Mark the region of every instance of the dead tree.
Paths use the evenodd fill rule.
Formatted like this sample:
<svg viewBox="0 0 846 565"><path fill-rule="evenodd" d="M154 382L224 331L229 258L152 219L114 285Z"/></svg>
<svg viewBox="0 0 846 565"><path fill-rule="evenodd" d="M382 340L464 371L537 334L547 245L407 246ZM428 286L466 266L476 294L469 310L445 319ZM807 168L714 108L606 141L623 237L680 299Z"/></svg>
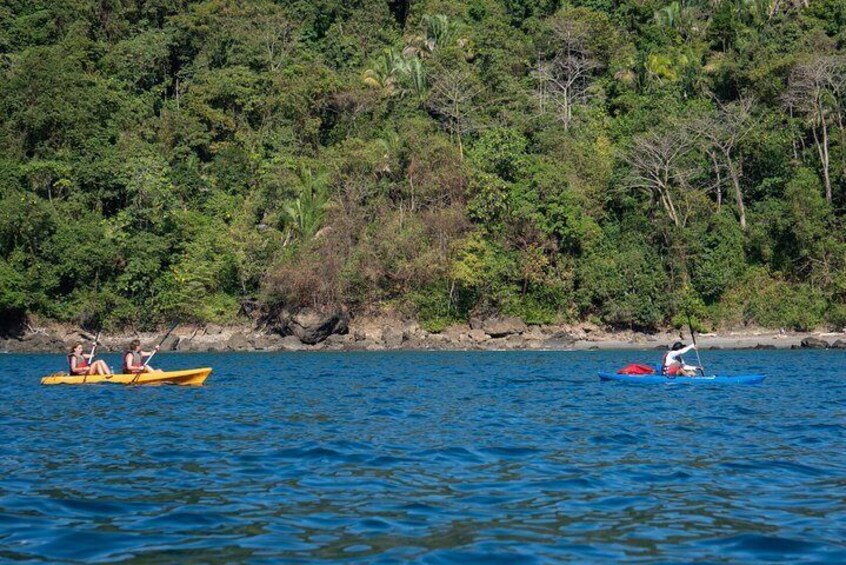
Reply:
<svg viewBox="0 0 846 565"><path fill-rule="evenodd" d="M754 126L751 113L754 102L752 98L743 98L736 102L726 104L716 101L717 107L713 114L692 121L689 125L690 130L701 140L703 148L711 161L716 179L717 205L721 206L722 196L723 172L725 172L733 192L741 229L745 231L747 227L745 204L740 180L742 176L742 164L737 153L738 144L747 136Z"/></svg>
<svg viewBox="0 0 846 565"><path fill-rule="evenodd" d="M440 118L446 129L458 144L460 157L463 161L463 146L462 137L472 129L472 123L469 117L475 110L474 102L477 96L481 93L482 89L471 72L464 68L452 69L441 68L436 72L427 103L427 107Z"/></svg>
<svg viewBox="0 0 846 565"><path fill-rule="evenodd" d="M842 128L843 121L840 96L842 98L846 76L846 60L843 56L829 55L815 55L794 67L789 77L789 86L784 98L785 103L789 111L804 115L809 125L821 164L827 202L832 203L832 192L830 148L830 126L835 123Z"/></svg>
<svg viewBox="0 0 846 565"><path fill-rule="evenodd" d="M692 189L690 181L695 171L685 162L693 149L696 139L680 128L672 128L665 130L655 130L636 137L632 148L624 158L630 166L631 170L628 180L629 187L645 191L660 204L673 224L678 227L684 227L690 212L683 202L685 192Z"/></svg>
<svg viewBox="0 0 846 565"><path fill-rule="evenodd" d="M539 59L536 74L538 82L538 102L542 113L552 112L563 125L568 131L573 118L573 107L587 101L594 71L600 67L589 46L590 30L583 23L573 20L558 20L553 23L552 32L552 39L554 47L554 54L549 60Z"/></svg>

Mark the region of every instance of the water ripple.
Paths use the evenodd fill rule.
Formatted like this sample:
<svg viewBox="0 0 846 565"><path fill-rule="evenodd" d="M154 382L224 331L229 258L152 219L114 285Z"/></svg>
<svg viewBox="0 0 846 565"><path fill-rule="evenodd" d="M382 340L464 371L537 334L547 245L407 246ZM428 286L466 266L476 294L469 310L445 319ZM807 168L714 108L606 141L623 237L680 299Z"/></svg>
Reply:
<svg viewBox="0 0 846 565"><path fill-rule="evenodd" d="M0 561L170 563L306 563L416 563L679 562L846 562L846 353L831 351L708 352L709 371L755 366L770 377L759 387L640 387L598 382L595 371L633 361L650 361L655 352L512 353L192 354L162 356L161 362L172 367L211 365L216 370L204 388L39 387L36 380L63 363L59 355L0 356L0 374L7 398L0 411Z"/></svg>

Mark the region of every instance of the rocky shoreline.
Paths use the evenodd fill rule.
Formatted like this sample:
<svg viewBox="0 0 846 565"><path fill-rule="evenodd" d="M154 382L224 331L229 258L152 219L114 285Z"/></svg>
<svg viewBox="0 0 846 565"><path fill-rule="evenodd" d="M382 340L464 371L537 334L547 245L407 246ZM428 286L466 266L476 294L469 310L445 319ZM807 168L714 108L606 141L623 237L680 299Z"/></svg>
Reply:
<svg viewBox="0 0 846 565"><path fill-rule="evenodd" d="M610 332L590 324L543 326L527 325L515 318L471 319L470 323L452 326L439 333L427 332L415 322L379 317L350 320L331 315L308 314L290 319L284 328L274 327L197 325L181 325L162 345L164 351L200 352L251 351L306 351L475 350L501 351L509 350L561 351L666 349L673 341L690 339L686 332L671 331L649 334L627 331ZM846 349L846 332L822 332L806 333L752 329L702 334L696 336L700 349L788 349L793 348ZM90 343L94 336L78 328L52 325L44 327L30 327L18 335L0 340L0 353L65 352L77 342ZM99 352L121 352L132 339L140 339L144 347L152 347L161 337L161 333L132 333L102 335Z"/></svg>

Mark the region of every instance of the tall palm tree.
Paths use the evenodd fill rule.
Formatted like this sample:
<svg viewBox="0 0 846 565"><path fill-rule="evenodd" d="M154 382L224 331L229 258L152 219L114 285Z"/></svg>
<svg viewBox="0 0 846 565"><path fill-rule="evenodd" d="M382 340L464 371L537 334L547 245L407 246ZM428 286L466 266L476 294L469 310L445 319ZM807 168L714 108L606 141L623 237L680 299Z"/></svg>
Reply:
<svg viewBox="0 0 846 565"><path fill-rule="evenodd" d="M306 240L312 237L320 228L324 220L329 201L328 189L329 185L329 176L324 170L315 174L309 167L301 165L296 172L298 183L296 189L298 194L292 201L283 205L283 209L287 226L300 240Z"/></svg>

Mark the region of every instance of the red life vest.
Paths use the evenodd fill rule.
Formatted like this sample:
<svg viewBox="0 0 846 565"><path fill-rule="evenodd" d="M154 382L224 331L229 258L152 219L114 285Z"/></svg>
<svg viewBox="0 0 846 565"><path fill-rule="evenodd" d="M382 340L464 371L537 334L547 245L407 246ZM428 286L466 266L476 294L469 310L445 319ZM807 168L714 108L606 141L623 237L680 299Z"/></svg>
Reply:
<svg viewBox="0 0 846 565"><path fill-rule="evenodd" d="M81 354L77 359L76 367L74 369L73 362L73 358L77 356L74 354L70 354L67 356L68 360L68 366L69 374L73 375L80 372L84 369L87 369L89 366L88 360ZM83 372L87 373L87 370Z"/></svg>

